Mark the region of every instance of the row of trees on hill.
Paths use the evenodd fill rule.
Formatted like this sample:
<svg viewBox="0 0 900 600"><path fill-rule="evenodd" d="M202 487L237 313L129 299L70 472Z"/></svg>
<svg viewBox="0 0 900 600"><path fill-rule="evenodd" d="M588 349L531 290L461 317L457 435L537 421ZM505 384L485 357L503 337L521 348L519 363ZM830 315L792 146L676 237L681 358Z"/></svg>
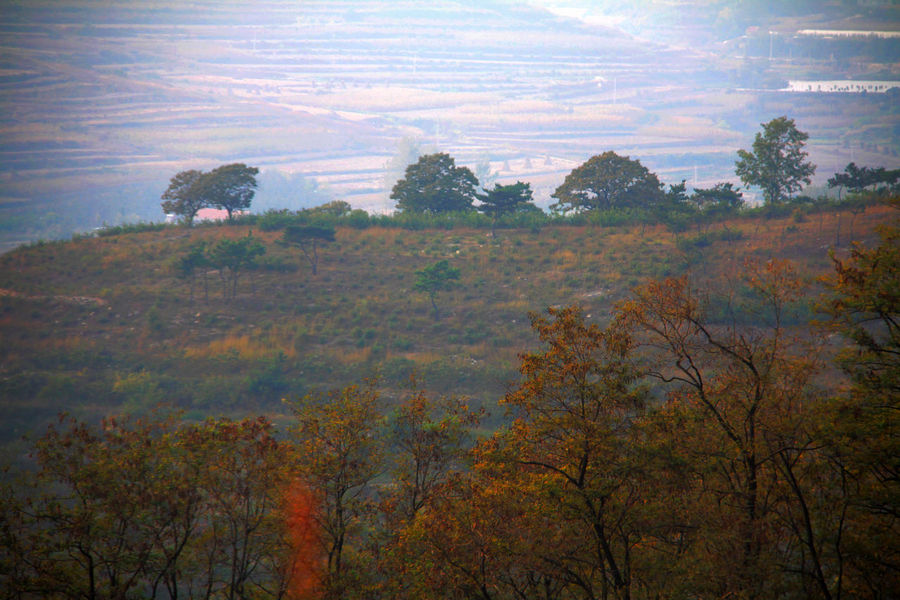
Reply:
<svg viewBox="0 0 900 600"><path fill-rule="evenodd" d="M179 215L190 225L200 209L212 207L226 210L230 221L235 212L249 209L257 187L256 175L260 171L255 167L249 167L241 162L219 166L208 172L197 170L181 171L171 178L169 186L163 194L162 208L165 213Z"/></svg>
<svg viewBox="0 0 900 600"><path fill-rule="evenodd" d="M594 157L572 171L552 196L559 201L550 208L557 214L600 211L635 210L647 212L660 218L675 213L692 211L706 215L724 215L735 211L743 205L742 193L730 183L720 183L709 189L697 189L688 197L684 181L666 190L657 177L639 162L610 151ZM398 210L405 213L424 214L456 213L476 210L490 217L493 225L504 216L542 212L534 204L530 184L521 182L508 185L495 184L494 189L478 192L478 182L467 167L457 167L453 158L446 154L441 153L420 157L418 162L408 167L406 177L398 181L391 196L397 201Z"/></svg>
<svg viewBox="0 0 900 600"><path fill-rule="evenodd" d="M688 199L684 181L667 189L658 178L637 160L608 151L593 157L572 171L552 195L557 201L550 209L562 213L602 210L639 209L662 215L685 209L691 200L697 205L716 205L718 211L736 208L742 203L739 190L724 182L709 189L699 189ZM419 212L456 212L477 209L495 218L500 215L535 209L529 184L518 182L512 186L496 184L494 189L478 193L479 181L467 167L456 167L453 157L439 153L421 157L407 168L405 177L394 186L391 196L400 211ZM757 134L751 151L740 150L735 171L745 184L758 186L763 189L766 202L772 204L782 203L809 181L816 168L806 160L807 154L803 149L809 135L798 130L791 119L780 117L762 125L763 131Z"/></svg>
<svg viewBox="0 0 900 600"><path fill-rule="evenodd" d="M870 188L878 188L886 186L893 188L900 179L900 169L888 170L883 167L875 168L865 167L859 167L852 161L847 166L843 172L837 173L827 181L829 188L839 188L839 195L844 188L854 193L858 193Z"/></svg>
<svg viewBox="0 0 900 600"><path fill-rule="evenodd" d="M677 223L696 216L721 217L738 210L743 204L743 194L730 183L719 183L708 189L695 188L689 196L684 181L667 187L638 160L608 151L593 157L573 170L551 196L557 201L550 208L556 214L576 214L605 211L638 211L654 221ZM493 228L503 217L542 212L534 203L530 184L520 181L483 190L475 174L468 167L458 166L448 153L423 155L406 168L405 175L395 183L390 196L400 214L451 214L478 211L490 217ZM766 206L781 206L806 184L810 183L817 167L807 160L808 154L804 149L808 134L799 130L792 119L782 116L762 125L762 131L756 134L751 150L739 150L734 170L744 184L761 188ZM162 198L164 212L181 215L189 225L200 208L211 206L227 209L230 220L234 212L249 208L256 186L257 169L240 163L220 166L207 173L191 170L175 174ZM900 170L872 169L850 163L844 171L829 179L829 186L856 192L881 186L896 186ZM354 212L346 202L333 202L326 206L341 206L344 213Z"/></svg>
<svg viewBox="0 0 900 600"><path fill-rule="evenodd" d="M501 401L511 412L507 426L475 440L480 414L459 401L434 400L414 387L389 408L371 384L286 401L290 427L279 435L266 419L240 421L106 420L98 429L64 418L33 445L34 468L4 479L0 489L0 588L4 598L336 598L614 600L664 598L893 598L900 587L900 437L900 230L885 226L878 247L855 246L836 266L820 302L825 323L809 331L794 315L808 288L788 262L749 263L733 282L668 279L640 287L603 327L571 306L531 316L541 346L521 356L520 376ZM833 334L842 334L847 346L832 363Z"/></svg>
<svg viewBox="0 0 900 600"><path fill-rule="evenodd" d="M464 212L475 209L475 201L480 202L479 210L495 218L503 214L539 209L532 204L533 197L530 184L521 182L511 185L496 184L494 189L479 192L479 181L469 168L456 166L454 158L445 153L438 153L423 156L407 167L405 177L397 181L390 196L395 200L399 211L418 213Z"/></svg>
<svg viewBox="0 0 900 600"><path fill-rule="evenodd" d="M720 183L708 189L695 189L689 197L684 183L666 186L638 160L608 151L593 157L573 170L551 196L557 201L549 208L559 214L596 211L641 210L662 219L693 211L714 213L720 215L737 210L743 203L741 191L729 183ZM391 194L399 211L419 213L436 213L478 210L496 219L503 215L535 210L529 184L520 182L513 185L496 184L494 189L478 192L479 181L468 168L457 166L448 154L433 154L422 157L407 168L406 177L398 181ZM762 125L762 131L756 134L751 150L739 150L734 171L746 185L759 187L768 206L782 205L810 181L817 167L807 160L808 154L804 149L808 134L799 130L792 119L782 116ZM900 170L861 168L850 162L844 173L839 173L829 180L829 187L844 187L855 192L882 186L894 186L900 176Z"/></svg>

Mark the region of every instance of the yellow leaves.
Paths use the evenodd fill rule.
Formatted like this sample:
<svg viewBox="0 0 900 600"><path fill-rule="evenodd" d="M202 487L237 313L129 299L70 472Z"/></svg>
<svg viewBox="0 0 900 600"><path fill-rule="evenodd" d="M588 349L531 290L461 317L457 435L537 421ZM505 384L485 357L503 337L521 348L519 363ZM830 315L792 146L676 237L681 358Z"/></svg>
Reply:
<svg viewBox="0 0 900 600"><path fill-rule="evenodd" d="M280 352L289 358L294 358L297 354L288 332L283 335L271 333L258 336L244 335L230 335L210 342L203 346L193 346L185 348L184 353L186 358L196 359L234 356L244 360L260 360L271 356Z"/></svg>
<svg viewBox="0 0 900 600"><path fill-rule="evenodd" d="M746 279L751 287L766 298L768 302L775 303L783 305L800 297L804 285L791 262L783 259L773 258L761 264L756 261L749 259L745 261L744 266L746 273Z"/></svg>

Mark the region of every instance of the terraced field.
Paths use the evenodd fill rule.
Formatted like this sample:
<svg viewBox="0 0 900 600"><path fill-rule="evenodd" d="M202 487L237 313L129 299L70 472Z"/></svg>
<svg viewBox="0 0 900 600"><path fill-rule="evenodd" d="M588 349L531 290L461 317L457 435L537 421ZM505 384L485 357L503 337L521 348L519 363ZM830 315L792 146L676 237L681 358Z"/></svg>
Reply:
<svg viewBox="0 0 900 600"><path fill-rule="evenodd" d="M326 0L195 3L165 2L114 2L103 7L87 0L5 3L0 24L0 216L0 234L16 238L45 237L123 220L159 219L158 197L172 174L186 168L208 168L229 160L251 163L268 172L294 173L318 185L321 192L374 212L392 209L386 195L393 175L384 169L405 138L417 140L421 148L449 151L463 164L487 163L500 180L530 180L539 204L548 204L550 194L574 165L607 148L636 157L671 183L685 178L702 185L732 178L734 149L748 145L760 122L788 113L811 135L811 148L823 180L850 160L883 162L891 147L853 147L842 127L884 115L884 99L803 100L738 89L734 75L743 67L730 56L648 42L616 30L563 17L522 4L493 0L432 1ZM299 207L314 200L298 192L277 197L263 185L258 197L261 205Z"/></svg>

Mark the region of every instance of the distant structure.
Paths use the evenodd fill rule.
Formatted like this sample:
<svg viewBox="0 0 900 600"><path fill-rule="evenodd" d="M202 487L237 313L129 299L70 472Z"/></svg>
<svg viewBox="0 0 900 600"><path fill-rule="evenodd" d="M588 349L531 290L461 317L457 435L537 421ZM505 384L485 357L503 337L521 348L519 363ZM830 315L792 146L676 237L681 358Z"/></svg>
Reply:
<svg viewBox="0 0 900 600"><path fill-rule="evenodd" d="M779 91L794 92L821 93L885 93L892 88L900 88L900 81L879 81L871 80L867 81L845 80L790 80L787 87Z"/></svg>
<svg viewBox="0 0 900 600"><path fill-rule="evenodd" d="M900 31L885 31L863 30L836 30L814 29L803 29L797 31L797 35L807 36L828 37L865 37L872 36L882 38L889 38L900 37Z"/></svg>
<svg viewBox="0 0 900 600"><path fill-rule="evenodd" d="M223 209L209 208L203 208L198 211L193 222L204 222L225 221L228 217L227 211ZM165 224L173 224L178 223L179 215L172 213L165 214ZM236 217L247 214L247 211L234 211L233 215Z"/></svg>
<svg viewBox="0 0 900 600"><path fill-rule="evenodd" d="M199 210L195 218L195 222L200 222L223 221L228 219L228 213L225 209L208 208L204 208ZM234 211L233 215L236 217L246 214L246 211Z"/></svg>

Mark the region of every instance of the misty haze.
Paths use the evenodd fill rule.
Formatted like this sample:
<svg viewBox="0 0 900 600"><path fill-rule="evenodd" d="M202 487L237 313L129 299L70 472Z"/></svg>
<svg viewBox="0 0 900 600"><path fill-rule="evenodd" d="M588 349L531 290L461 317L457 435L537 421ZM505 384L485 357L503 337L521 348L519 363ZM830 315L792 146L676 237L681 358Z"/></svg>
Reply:
<svg viewBox="0 0 900 600"><path fill-rule="evenodd" d="M545 207L566 173L592 155L607 150L638 158L666 182L702 187L733 178L734 155L762 122L786 113L810 134L809 153L819 167L814 185L852 161L891 168L897 167L896 92L898 47L896 9L889 2L864 9L816 2L777 8L768 2L521 2L460 0L452 2L218 2L3 2L0 153L0 220L5 246L37 238L52 238L117 223L162 220L157 200L174 172L240 161L262 169L254 210L308 207L336 198L375 214L393 211L388 195L412 152L443 151L474 170L478 164L498 182L530 181L538 205ZM856 32L842 38L828 32L836 29Z"/></svg>

